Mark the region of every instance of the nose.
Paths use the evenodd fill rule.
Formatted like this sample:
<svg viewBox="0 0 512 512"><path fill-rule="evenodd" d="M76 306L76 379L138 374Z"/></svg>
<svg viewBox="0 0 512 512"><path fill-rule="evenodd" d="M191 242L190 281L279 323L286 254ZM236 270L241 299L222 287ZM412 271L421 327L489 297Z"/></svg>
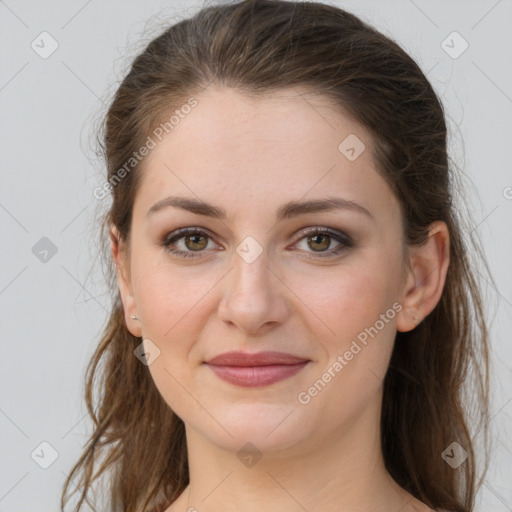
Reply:
<svg viewBox="0 0 512 512"><path fill-rule="evenodd" d="M231 327L236 327L246 334L260 334L285 322L289 312L289 303L283 278L279 276L277 271L269 266L268 259L263 251L254 261L249 263L237 254L234 258L234 268L229 272L224 281L221 300L219 306L218 312L220 319Z"/></svg>

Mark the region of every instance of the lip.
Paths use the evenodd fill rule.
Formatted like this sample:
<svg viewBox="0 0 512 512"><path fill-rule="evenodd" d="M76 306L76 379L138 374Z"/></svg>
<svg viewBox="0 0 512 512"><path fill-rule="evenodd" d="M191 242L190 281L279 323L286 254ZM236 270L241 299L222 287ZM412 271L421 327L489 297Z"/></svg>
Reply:
<svg viewBox="0 0 512 512"><path fill-rule="evenodd" d="M252 354L240 352L230 352L218 355L205 363L221 379L232 384L244 387L258 387L272 384L290 377L296 374L308 364L310 360L290 354L270 351Z"/></svg>
<svg viewBox="0 0 512 512"><path fill-rule="evenodd" d="M267 351L256 353L248 353L237 351L223 353L205 362L211 365L236 366L255 366L278 365L289 365L306 362L309 359L282 352Z"/></svg>

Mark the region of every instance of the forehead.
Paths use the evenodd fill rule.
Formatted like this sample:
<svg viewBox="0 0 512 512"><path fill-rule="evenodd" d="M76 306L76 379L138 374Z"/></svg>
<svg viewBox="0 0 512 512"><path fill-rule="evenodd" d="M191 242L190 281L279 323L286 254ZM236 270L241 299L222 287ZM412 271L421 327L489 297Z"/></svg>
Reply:
<svg viewBox="0 0 512 512"><path fill-rule="evenodd" d="M197 106L187 114L182 119L172 130L173 138L182 142L187 138L189 143L198 142L202 147L228 151L233 153L240 144L258 142L258 146L264 146L266 150L279 149L286 145L294 147L295 151L299 151L302 142L306 139L313 139L318 144L320 138L325 139L326 146L337 148L337 139L344 134L354 133L369 143L369 133L353 119L338 105L328 97L316 94L307 89L295 88L287 88L256 95L229 88L211 86L196 97ZM302 149L315 149L308 146Z"/></svg>
<svg viewBox="0 0 512 512"><path fill-rule="evenodd" d="M213 203L215 198L229 210L247 207L272 207L276 199L296 200L307 195L310 199L332 194L364 203L373 202L373 208L389 209L391 192L384 180L376 171L369 132L347 115L328 98L297 88L284 89L256 97L230 88L211 87L195 97L197 105L188 111L156 145L143 163L143 177L137 201L148 206L168 195L181 195L203 197Z"/></svg>

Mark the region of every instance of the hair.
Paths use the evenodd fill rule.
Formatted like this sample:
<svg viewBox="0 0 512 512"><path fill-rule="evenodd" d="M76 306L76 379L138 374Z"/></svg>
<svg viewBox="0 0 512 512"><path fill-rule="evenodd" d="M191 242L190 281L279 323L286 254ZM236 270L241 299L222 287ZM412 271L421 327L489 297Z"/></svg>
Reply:
<svg viewBox="0 0 512 512"><path fill-rule="evenodd" d="M472 232L462 230L463 218L454 206L456 176L447 151L447 131L442 103L418 65L398 44L350 12L323 3L274 0L245 0L235 4L211 6L166 28L134 59L131 68L118 88L103 120L99 141L109 183L145 141L154 128L188 100L212 83L248 94L263 95L289 87L301 87L330 99L369 131L372 138L371 148L377 167L397 197L403 215L404 239L408 246L421 244L427 239L429 224L438 220L446 222L450 237L450 262L442 295L434 310L411 332L398 332L384 385L381 421L381 443L386 469L399 485L428 506L459 512L471 512L488 464L478 480L479 459L470 427L487 436L489 351L482 292L467 246L482 258ZM87 367L85 401L94 425L80 458L72 468L62 490L61 509L67 504L70 482L82 490L75 510L80 510L97 478L109 475L108 494L111 510L126 512L163 510L175 501L189 483L188 465L184 423L163 400L147 368L133 354L141 339L132 335L125 324L123 307L115 280L115 267L109 254L109 229L115 225L121 240L129 242L133 206L143 168L143 161L110 188L112 204L102 220L100 237L112 296L112 307L99 343ZM456 471L443 460L442 452L455 440L469 453L467 459ZM96 389L100 398L95 412L93 395ZM103 464L95 468L102 455Z"/></svg>

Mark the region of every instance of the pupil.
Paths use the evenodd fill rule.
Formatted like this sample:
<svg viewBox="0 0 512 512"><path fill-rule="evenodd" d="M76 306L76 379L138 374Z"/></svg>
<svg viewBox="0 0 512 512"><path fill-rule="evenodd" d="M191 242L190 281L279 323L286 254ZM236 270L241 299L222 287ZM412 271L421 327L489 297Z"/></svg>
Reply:
<svg viewBox="0 0 512 512"><path fill-rule="evenodd" d="M319 243L316 239L321 238L319 239L324 239L324 243L329 237L328 236L320 234L319 234L311 237L310 238L314 239L314 243ZM326 244L325 242L321 248L322 249L326 249L329 245L328 241Z"/></svg>
<svg viewBox="0 0 512 512"><path fill-rule="evenodd" d="M192 240L192 243L195 244L200 243L196 240L199 238L199 239L203 238L203 242L204 240L205 236L198 234L194 235L189 235L187 236L187 240ZM196 249L200 249L204 248L205 244L203 243L201 247L197 248L198 247L190 247L188 248L194 250Z"/></svg>

